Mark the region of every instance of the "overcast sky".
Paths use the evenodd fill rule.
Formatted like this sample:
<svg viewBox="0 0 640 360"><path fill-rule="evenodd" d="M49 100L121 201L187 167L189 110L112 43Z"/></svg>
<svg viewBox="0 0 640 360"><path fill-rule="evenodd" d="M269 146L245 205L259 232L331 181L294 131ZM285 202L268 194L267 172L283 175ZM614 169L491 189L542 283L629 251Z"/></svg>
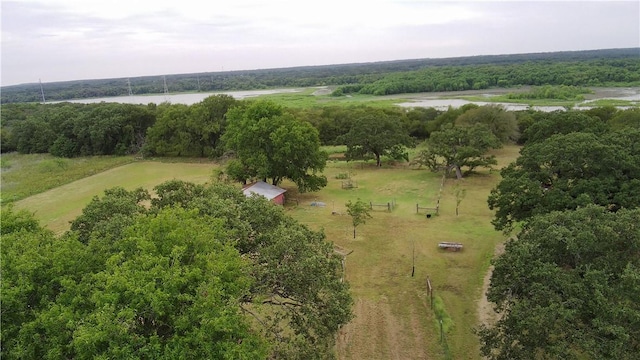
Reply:
<svg viewBox="0 0 640 360"><path fill-rule="evenodd" d="M349 63L421 58L435 58L477 55L640 47L640 1L471 1L365 0L179 0L1 0L1 85L25 83L121 77Z"/></svg>

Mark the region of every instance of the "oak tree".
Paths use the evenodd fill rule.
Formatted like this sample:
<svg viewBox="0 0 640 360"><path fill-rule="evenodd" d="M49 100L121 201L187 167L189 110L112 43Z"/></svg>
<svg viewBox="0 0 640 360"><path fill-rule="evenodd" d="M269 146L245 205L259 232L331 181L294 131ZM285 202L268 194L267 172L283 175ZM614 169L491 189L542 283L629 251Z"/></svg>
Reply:
<svg viewBox="0 0 640 360"><path fill-rule="evenodd" d="M227 149L233 152L242 166L236 165L234 169L241 168L242 172L234 171L234 174L245 174L257 179L270 180L273 185L279 185L285 178L294 181L301 192L318 190L327 185L326 177L320 174L324 169L328 155L320 147L320 142L317 130L309 123L297 120L282 107L271 102L265 101L259 101L242 108L234 108L227 114L228 120L227 130L223 137Z"/></svg>
<svg viewBox="0 0 640 360"><path fill-rule="evenodd" d="M496 211L493 223L496 229L510 231L515 223L525 220L535 215L547 213L556 210L574 209L580 206L592 203L604 206L613 211L623 207L632 208L640 205L640 164L636 142L640 137L640 131L629 129L600 136L590 133L575 132L567 134L556 134L545 140L527 145L521 150L521 154L516 161L501 170L502 180L491 192L488 201L489 207Z"/></svg>
<svg viewBox="0 0 640 360"><path fill-rule="evenodd" d="M448 172L454 171L458 179L462 178L464 174L472 173L477 167L489 167L496 164L495 156L486 154L491 149L500 148L501 144L499 140L489 129L487 125L478 123L471 126L455 126L449 125L445 126L439 131L432 133L427 143L427 148L421 151L412 162L415 164L427 166L434 171L442 169ZM462 168L466 169L463 174Z"/></svg>
<svg viewBox="0 0 640 360"><path fill-rule="evenodd" d="M338 141L345 144L347 148L345 155L348 160L366 159L372 156L376 161L376 166L380 167L382 164L381 157L386 156L396 160L404 160L408 161L408 154L405 148L414 146L414 142L402 125L402 117L397 113L374 108L368 108L363 110L356 112L355 118L348 133L340 137Z"/></svg>
<svg viewBox="0 0 640 360"><path fill-rule="evenodd" d="M494 303L501 316L495 324L481 327L479 331L483 356L495 360L534 358L547 359L635 359L640 351L640 261L638 255L640 248L640 210L622 209L614 213L603 207L590 205L581 208L537 216L529 221L517 237L507 243L504 254L494 261L495 266L487 296Z"/></svg>

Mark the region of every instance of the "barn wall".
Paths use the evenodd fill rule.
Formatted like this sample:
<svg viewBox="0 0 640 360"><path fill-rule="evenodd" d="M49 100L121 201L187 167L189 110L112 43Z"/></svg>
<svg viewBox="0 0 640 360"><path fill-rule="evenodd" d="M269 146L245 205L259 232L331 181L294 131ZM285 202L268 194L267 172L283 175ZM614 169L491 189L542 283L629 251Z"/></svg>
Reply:
<svg viewBox="0 0 640 360"><path fill-rule="evenodd" d="M284 205L285 200L284 196L284 192L283 194L281 194L272 199L273 202L280 205Z"/></svg>

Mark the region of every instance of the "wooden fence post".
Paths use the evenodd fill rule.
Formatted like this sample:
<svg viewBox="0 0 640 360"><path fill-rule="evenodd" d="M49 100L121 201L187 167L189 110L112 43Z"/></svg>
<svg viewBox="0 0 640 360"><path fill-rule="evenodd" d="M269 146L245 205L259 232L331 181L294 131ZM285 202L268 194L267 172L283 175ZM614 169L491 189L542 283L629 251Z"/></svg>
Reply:
<svg viewBox="0 0 640 360"><path fill-rule="evenodd" d="M428 289L430 296L430 301L431 307L433 310L433 291L432 287L429 276L427 279L427 283Z"/></svg>

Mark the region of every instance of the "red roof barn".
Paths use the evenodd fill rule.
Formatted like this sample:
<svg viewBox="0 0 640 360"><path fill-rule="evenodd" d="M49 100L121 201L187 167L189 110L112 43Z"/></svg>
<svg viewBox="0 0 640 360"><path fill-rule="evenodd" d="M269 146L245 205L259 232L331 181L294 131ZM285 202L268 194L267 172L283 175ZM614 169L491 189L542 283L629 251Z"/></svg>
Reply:
<svg viewBox="0 0 640 360"><path fill-rule="evenodd" d="M253 194L257 194L263 196L269 200L275 203L283 206L285 201L284 194L286 190L262 181L258 181L243 187L243 192L246 196L250 196Z"/></svg>

